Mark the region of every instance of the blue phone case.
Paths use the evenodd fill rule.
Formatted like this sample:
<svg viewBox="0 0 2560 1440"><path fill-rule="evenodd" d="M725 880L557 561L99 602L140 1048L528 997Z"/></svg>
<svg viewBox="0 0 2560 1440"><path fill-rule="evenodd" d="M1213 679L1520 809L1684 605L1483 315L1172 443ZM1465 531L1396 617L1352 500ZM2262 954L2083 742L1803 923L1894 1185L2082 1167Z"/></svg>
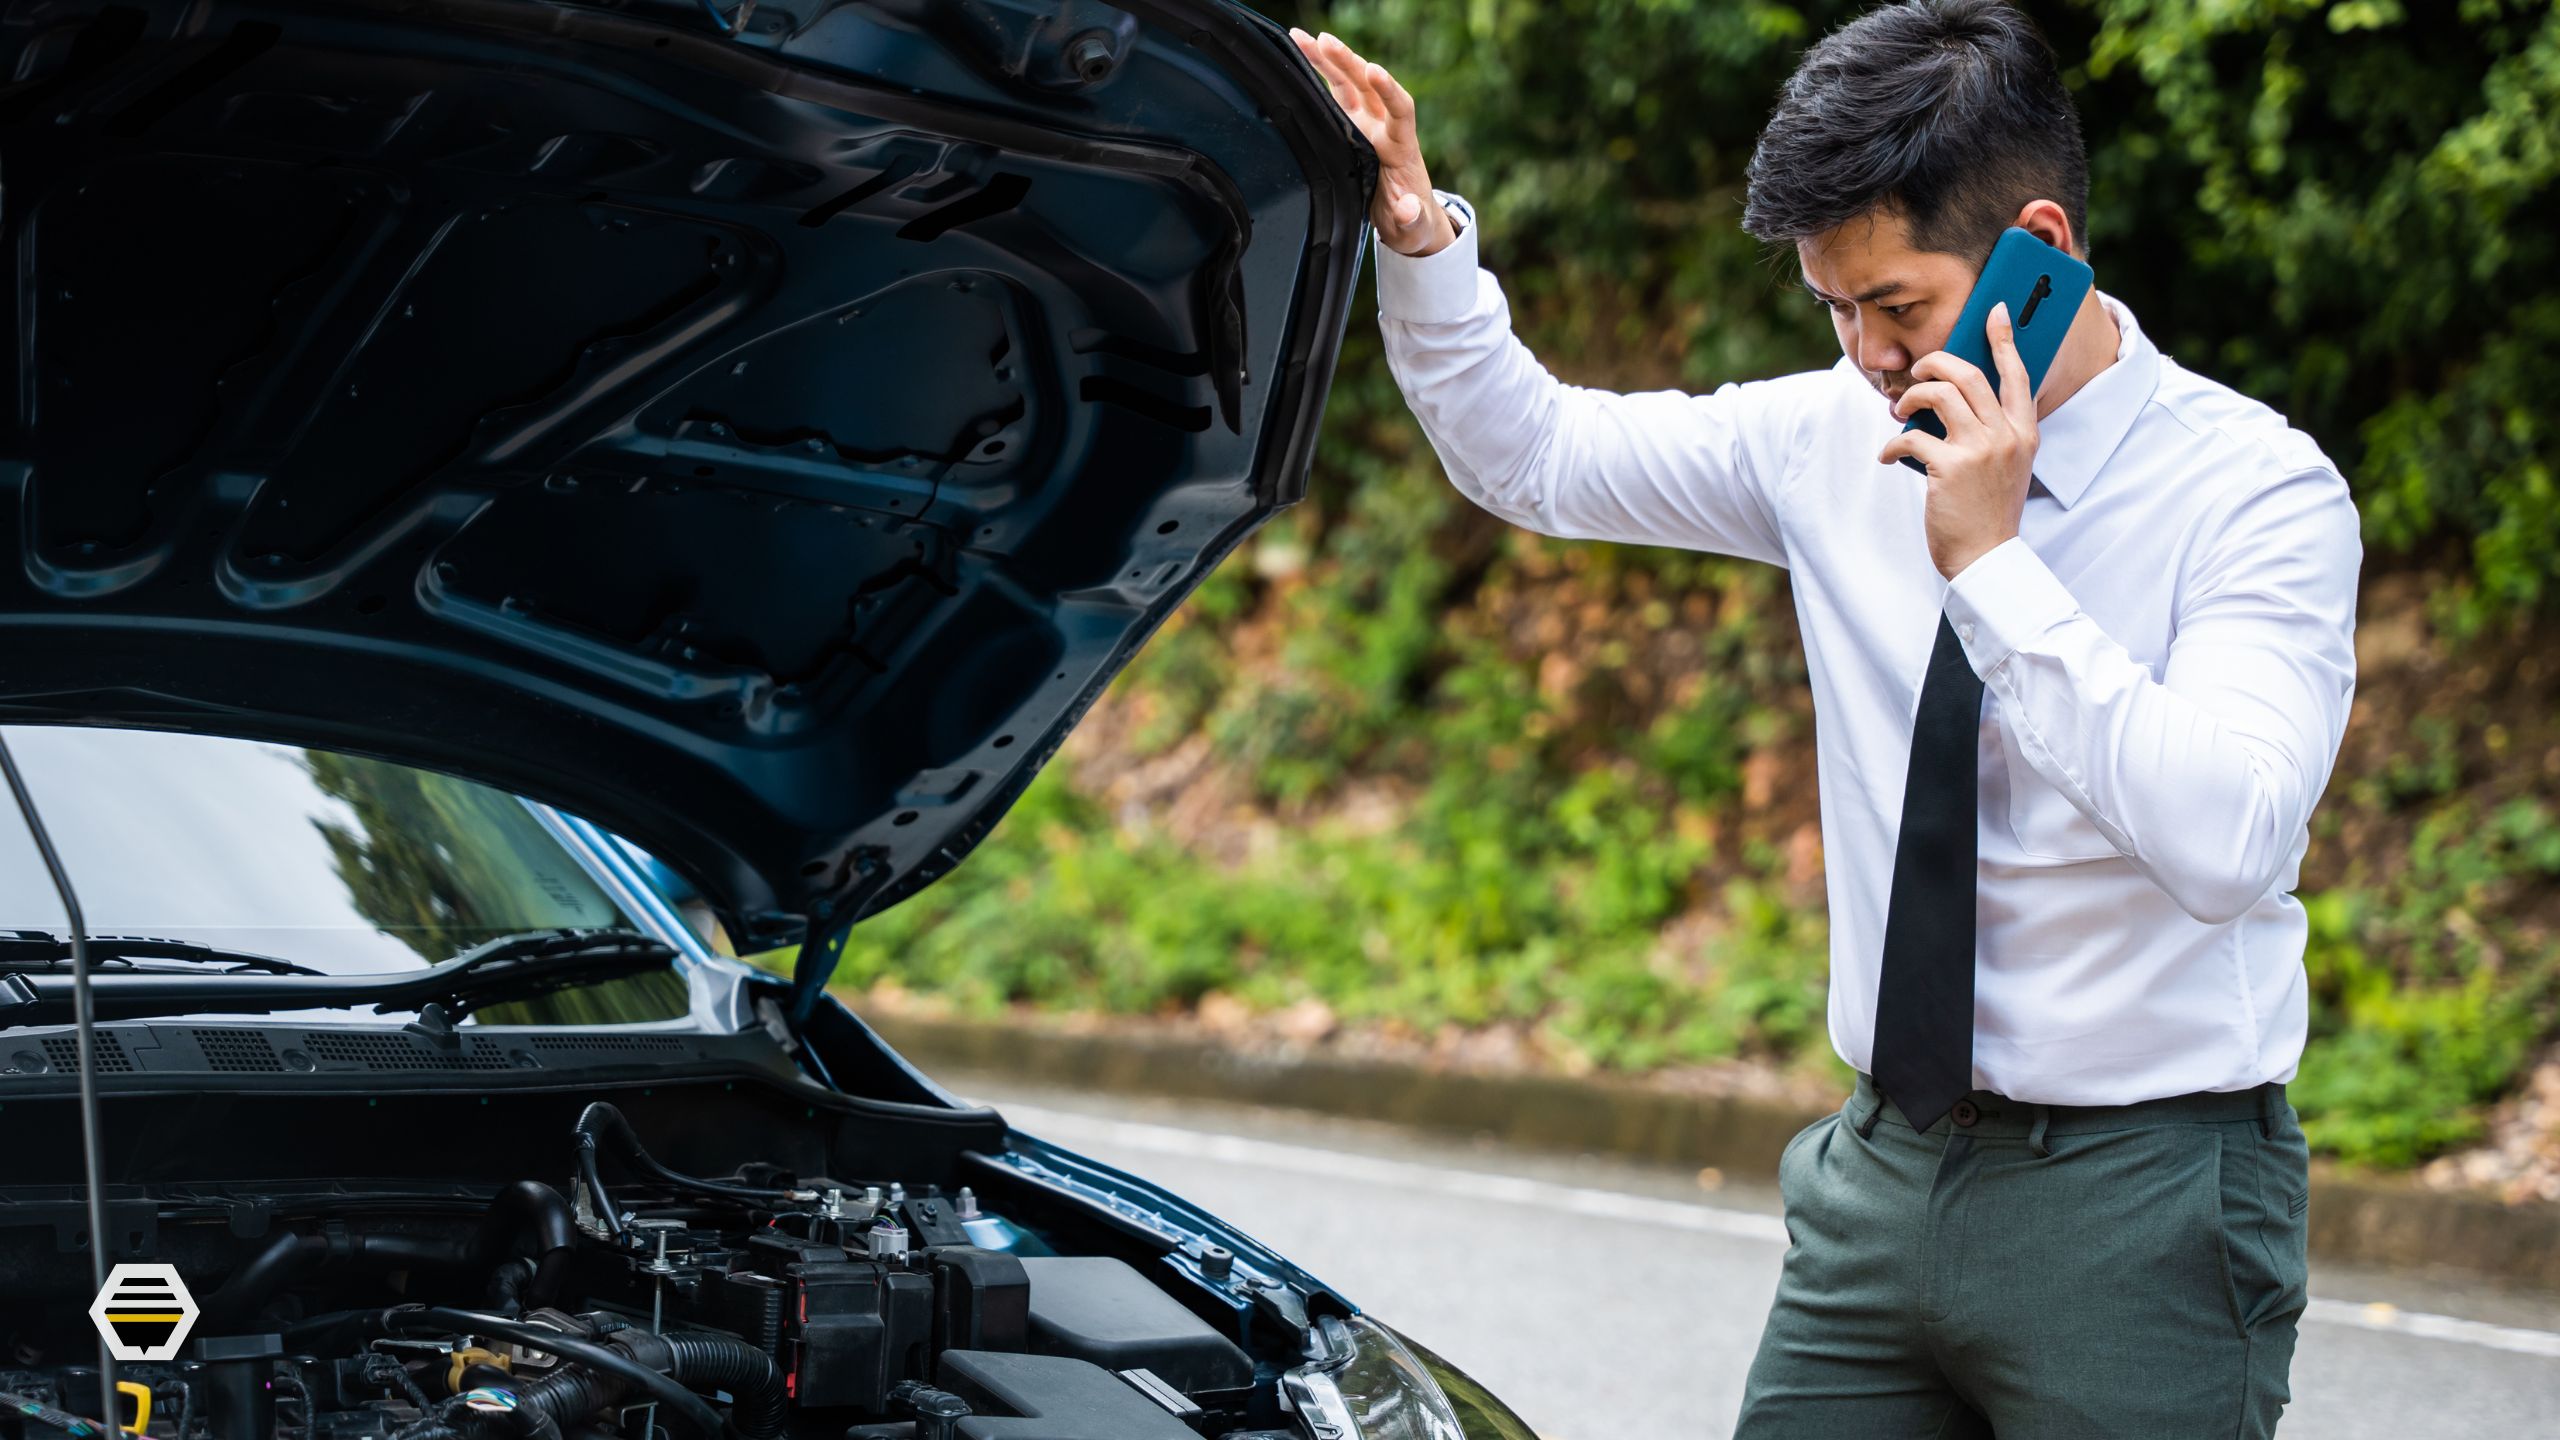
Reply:
<svg viewBox="0 0 2560 1440"><path fill-rule="evenodd" d="M2021 228L2010 227L1997 242L1943 349L1983 370L1996 394L2001 384L1987 332L1988 314L1995 303L2007 301L2019 353L2032 389L2039 387L2094 279L2089 266ZM1943 439L1946 431L1933 409L1916 411L1904 430L1916 428ZM1900 463L1925 473L1926 466L1915 457L1903 456Z"/></svg>

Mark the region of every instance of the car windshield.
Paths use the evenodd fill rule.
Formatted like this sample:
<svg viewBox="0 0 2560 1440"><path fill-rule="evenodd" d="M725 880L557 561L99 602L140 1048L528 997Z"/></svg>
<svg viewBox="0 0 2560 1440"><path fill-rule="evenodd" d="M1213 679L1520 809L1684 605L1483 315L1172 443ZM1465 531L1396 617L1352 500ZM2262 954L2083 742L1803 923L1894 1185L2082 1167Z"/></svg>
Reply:
<svg viewBox="0 0 2560 1440"><path fill-rule="evenodd" d="M70 727L1 728L71 878L91 936L149 936L271 956L329 974L374 973L424 967L499 936L558 928L632 927L633 921L535 812L514 796L470 781L367 758L283 745L174 733ZM673 1018L686 1013L686 986L671 969L476 1012L482 1023L608 1023ZM67 933L68 918L22 816L0 792L0 928ZM170 962L144 957L135 965L159 969Z"/></svg>

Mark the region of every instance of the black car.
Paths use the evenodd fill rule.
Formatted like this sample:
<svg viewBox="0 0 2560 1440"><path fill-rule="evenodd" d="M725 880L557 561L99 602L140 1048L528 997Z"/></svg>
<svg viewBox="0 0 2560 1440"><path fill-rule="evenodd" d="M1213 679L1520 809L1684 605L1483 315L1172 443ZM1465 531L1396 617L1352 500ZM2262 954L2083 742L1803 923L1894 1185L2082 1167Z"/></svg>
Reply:
<svg viewBox="0 0 2560 1440"><path fill-rule="evenodd" d="M1375 162L1278 26L1218 0L1017 5L998 0L308 0L43 0L0 20L0 219L16 260L13 410L0 458L15 565L0 576L0 1339L0 1440L124 1429L167 1440L770 1437L1072 1440L1481 1440L1530 1432L1476 1386L1296 1267L1176 1197L956 1103L824 992L851 928L962 862L1135 649L1224 554L1299 493L1362 256ZM650 881L642 856L681 877L743 948L799 947L788 979L709 954Z"/></svg>

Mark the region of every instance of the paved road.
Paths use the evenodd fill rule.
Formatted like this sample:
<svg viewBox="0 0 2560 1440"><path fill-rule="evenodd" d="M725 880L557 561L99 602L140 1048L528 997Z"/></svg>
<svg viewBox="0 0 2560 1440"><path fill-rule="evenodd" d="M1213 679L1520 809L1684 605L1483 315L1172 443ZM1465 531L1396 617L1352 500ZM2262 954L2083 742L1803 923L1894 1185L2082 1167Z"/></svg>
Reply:
<svg viewBox="0 0 2560 1440"><path fill-rule="evenodd" d="M1166 1184L1273 1246L1485 1382L1551 1440L1726 1437L1785 1243L1773 1191L1597 1159L1539 1156L1287 1112L1077 1096L963 1075L945 1083L1003 1108L1017 1126ZM2283 1440L2560 1440L2560 1299L2321 1267L2300 1340Z"/></svg>

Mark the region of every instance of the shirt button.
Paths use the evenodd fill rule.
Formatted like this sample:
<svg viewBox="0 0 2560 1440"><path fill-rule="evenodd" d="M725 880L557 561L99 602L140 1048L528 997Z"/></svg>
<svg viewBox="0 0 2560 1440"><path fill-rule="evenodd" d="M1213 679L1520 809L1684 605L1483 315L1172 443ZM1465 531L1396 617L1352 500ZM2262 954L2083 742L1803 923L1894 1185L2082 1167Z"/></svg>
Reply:
<svg viewBox="0 0 2560 1440"><path fill-rule="evenodd" d="M1969 1100L1959 1100L1953 1107L1951 1113L1954 1122L1959 1126L1970 1127L1979 1120L1980 1114L1977 1106Z"/></svg>
<svg viewBox="0 0 2560 1440"><path fill-rule="evenodd" d="M1974 638L1974 626L1968 622L1959 625L1957 629L1961 640L1969 644Z"/></svg>

